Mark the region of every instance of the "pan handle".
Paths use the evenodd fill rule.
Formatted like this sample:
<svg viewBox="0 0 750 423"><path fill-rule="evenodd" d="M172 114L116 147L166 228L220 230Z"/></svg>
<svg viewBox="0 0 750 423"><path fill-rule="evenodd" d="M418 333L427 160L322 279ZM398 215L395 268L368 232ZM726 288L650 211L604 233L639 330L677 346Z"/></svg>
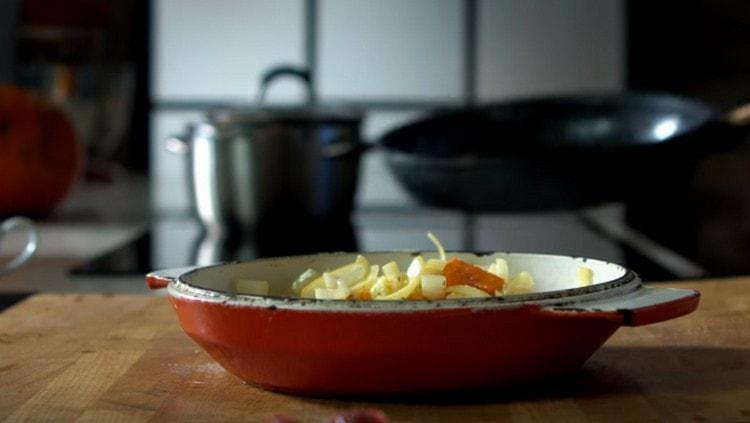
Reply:
<svg viewBox="0 0 750 423"><path fill-rule="evenodd" d="M189 266L177 268L165 269L151 272L146 275L146 283L149 288L154 290L159 289L166 288L170 283L178 280L180 276L198 268L200 266Z"/></svg>
<svg viewBox="0 0 750 423"><path fill-rule="evenodd" d="M544 313L557 315L574 313L576 315L598 317L619 322L625 326L640 326L673 319L693 312L698 306L700 295L698 291L687 289L665 288L642 287L626 295L567 306L544 309Z"/></svg>
<svg viewBox="0 0 750 423"><path fill-rule="evenodd" d="M733 109L727 113L726 117L729 122L734 125L743 127L750 125L750 103L746 103L742 105Z"/></svg>

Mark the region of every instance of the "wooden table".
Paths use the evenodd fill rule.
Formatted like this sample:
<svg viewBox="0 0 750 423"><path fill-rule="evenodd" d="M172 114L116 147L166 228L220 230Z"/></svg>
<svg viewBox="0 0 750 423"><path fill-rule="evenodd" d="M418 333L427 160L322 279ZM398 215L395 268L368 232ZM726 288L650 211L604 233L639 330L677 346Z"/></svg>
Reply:
<svg viewBox="0 0 750 423"><path fill-rule="evenodd" d="M679 319L646 327L623 328L573 376L528 386L468 395L381 399L373 402L301 398L268 392L243 384L218 366L182 332L166 299L141 295L45 294L34 296L0 314L0 420L109 421L267 421L278 413L306 422L320 422L337 411L366 407L382 409L394 422L561 421L750 421L750 277L744 278L673 283L667 285L699 289L704 296L697 312Z"/></svg>

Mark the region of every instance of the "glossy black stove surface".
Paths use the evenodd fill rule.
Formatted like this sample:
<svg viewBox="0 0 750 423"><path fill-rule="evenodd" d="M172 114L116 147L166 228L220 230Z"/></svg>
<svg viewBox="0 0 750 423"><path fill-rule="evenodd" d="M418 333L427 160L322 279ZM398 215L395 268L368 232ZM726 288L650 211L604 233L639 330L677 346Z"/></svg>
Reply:
<svg viewBox="0 0 750 423"><path fill-rule="evenodd" d="M421 250L434 250L433 246L425 237L426 231L433 231L440 237L448 250L495 251L523 251L592 257L622 264L635 270L647 281L672 280L688 277L677 273L636 249L583 226L573 228L570 222L543 224L533 220L518 227L501 221L499 229L484 220L437 212L419 213L384 212L359 215L350 222L346 219L335 222L276 222L248 232L232 231L225 233L212 233L205 230L194 219L176 218L155 220L151 227L125 244L87 260L70 271L77 275L126 276L141 275L157 269L268 257L338 251L380 251L394 249ZM549 240L549 235L561 231L569 231ZM543 233L531 234L538 226Z"/></svg>

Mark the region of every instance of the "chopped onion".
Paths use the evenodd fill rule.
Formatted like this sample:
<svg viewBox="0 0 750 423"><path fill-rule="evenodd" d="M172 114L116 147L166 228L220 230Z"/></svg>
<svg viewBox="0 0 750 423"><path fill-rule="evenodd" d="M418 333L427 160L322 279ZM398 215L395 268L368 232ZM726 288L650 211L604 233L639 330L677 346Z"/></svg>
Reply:
<svg viewBox="0 0 750 423"><path fill-rule="evenodd" d="M446 288L447 296L445 297L449 299L468 298L478 298L489 297L490 295L485 291L469 285L453 285Z"/></svg>
<svg viewBox="0 0 750 423"><path fill-rule="evenodd" d="M425 260L420 256L416 256L412 261L407 269L406 273L408 278L412 278L420 276L424 272L425 266Z"/></svg>
<svg viewBox="0 0 750 423"><path fill-rule="evenodd" d="M424 274L421 278L421 291L423 296L428 299L440 299L445 297L446 280L445 277L441 275Z"/></svg>
<svg viewBox="0 0 750 423"><path fill-rule="evenodd" d="M525 294L530 293L534 291L534 282L533 278L530 273L523 271L525 272L521 272L514 277L509 279L503 286L503 294L508 295Z"/></svg>
<svg viewBox="0 0 750 423"><path fill-rule="evenodd" d="M438 251L439 257L443 261L447 260L446 257L445 250L443 246L439 240L433 233L429 232L428 231L427 236L435 245Z"/></svg>
<svg viewBox="0 0 750 423"><path fill-rule="evenodd" d="M593 282L593 270L585 266L582 266L577 269L577 279L580 286L590 286Z"/></svg>
<svg viewBox="0 0 750 423"><path fill-rule="evenodd" d="M373 298L379 300L404 300L408 298L416 289L420 285L420 280L419 276L414 278L410 278L409 282L405 286L398 290L388 295Z"/></svg>
<svg viewBox="0 0 750 423"><path fill-rule="evenodd" d="M341 300L346 299L350 296L350 291L346 286L342 286L335 288L315 288L315 299L337 300Z"/></svg>
<svg viewBox="0 0 750 423"><path fill-rule="evenodd" d="M303 288L309 283L321 276L317 271L311 268L309 268L299 276L292 284L292 288L295 293L300 294Z"/></svg>

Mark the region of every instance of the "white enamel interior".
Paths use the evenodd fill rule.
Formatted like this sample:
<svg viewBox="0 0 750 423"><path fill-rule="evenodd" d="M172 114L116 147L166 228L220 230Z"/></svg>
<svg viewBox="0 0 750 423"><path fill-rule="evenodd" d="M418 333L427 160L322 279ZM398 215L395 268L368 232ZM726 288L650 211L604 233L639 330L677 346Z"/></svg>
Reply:
<svg viewBox="0 0 750 423"><path fill-rule="evenodd" d="M357 253L336 253L278 258L272 258L213 266L198 269L180 276L178 286L169 288L172 294L193 297L197 295L204 299L245 302L258 302L258 296L232 296L234 281L238 279L268 280L270 288L269 296L278 297L287 297L283 305L289 305L288 297L296 297L291 288L292 282L309 267L321 272L354 262ZM471 253L448 253L448 257L458 257L476 264L489 265L498 256L508 261L511 276L523 271L530 272L534 278L536 290L533 295L515 296L525 300L542 299L544 293L574 290L563 295L569 300L580 293L585 297L601 293L609 282L621 280L628 274L628 270L620 265L599 260L564 256L514 253L497 253L489 255L478 255ZM363 253L371 264L383 265L391 261L396 261L403 272L416 254L411 252ZM577 280L577 272L580 266L586 266L592 269L594 278L593 286L582 289ZM421 253L425 259L437 258L437 252ZM206 292L191 292L192 287L210 291L208 296ZM271 306L273 301L267 298L262 302ZM379 301L367 301L363 303L384 303ZM417 301L407 303L425 303ZM559 301L562 295L555 298Z"/></svg>

